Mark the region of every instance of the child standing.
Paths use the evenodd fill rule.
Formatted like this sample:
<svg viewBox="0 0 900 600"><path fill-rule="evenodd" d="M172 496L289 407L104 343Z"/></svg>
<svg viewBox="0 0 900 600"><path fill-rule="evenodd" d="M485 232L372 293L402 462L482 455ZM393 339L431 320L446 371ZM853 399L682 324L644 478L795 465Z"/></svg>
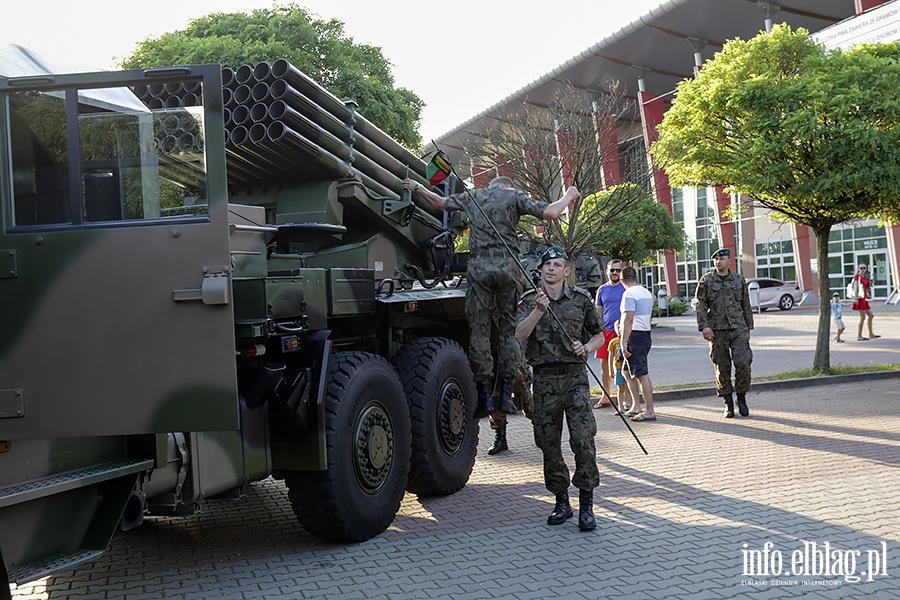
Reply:
<svg viewBox="0 0 900 600"><path fill-rule="evenodd" d="M841 339L841 335L845 328L842 318L842 310L843 306L841 302L839 293L834 293L832 297L831 312L834 323L837 330L837 334L835 340L838 343L844 343L844 340Z"/></svg>
<svg viewBox="0 0 900 600"><path fill-rule="evenodd" d="M608 348L610 377L617 384L617 404L619 412L624 413L629 412L634 404L630 388L626 381L623 371L624 359L621 349L620 337L617 336L621 334L620 320L616 320L614 328L618 335L610 341Z"/></svg>

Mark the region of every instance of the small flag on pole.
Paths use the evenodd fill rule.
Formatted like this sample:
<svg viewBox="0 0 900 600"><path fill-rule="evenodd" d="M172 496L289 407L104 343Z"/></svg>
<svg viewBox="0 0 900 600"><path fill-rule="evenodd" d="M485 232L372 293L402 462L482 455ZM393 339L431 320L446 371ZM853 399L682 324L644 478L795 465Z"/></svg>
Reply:
<svg viewBox="0 0 900 600"><path fill-rule="evenodd" d="M431 185L436 185L448 177L452 169L449 159L442 151L437 151L426 167L426 175Z"/></svg>

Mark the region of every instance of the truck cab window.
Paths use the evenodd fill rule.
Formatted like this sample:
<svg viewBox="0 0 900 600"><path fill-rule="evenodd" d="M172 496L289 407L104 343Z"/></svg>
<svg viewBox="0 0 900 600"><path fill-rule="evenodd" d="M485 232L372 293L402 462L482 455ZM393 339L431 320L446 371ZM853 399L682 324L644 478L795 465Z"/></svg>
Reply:
<svg viewBox="0 0 900 600"><path fill-rule="evenodd" d="M9 136L8 150L12 172L12 227L38 227L50 225L113 225L184 216L205 216L207 212L204 119L201 94L191 93L186 102L175 95L162 107L151 97L150 86L18 90L6 94ZM177 82L163 89L200 90L196 82L188 88Z"/></svg>

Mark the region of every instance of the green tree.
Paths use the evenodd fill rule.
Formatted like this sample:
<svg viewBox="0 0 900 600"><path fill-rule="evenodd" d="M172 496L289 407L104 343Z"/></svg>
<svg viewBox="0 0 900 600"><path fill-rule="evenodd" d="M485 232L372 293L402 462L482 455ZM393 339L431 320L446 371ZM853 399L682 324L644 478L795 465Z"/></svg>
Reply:
<svg viewBox="0 0 900 600"><path fill-rule="evenodd" d="M667 207L654 201L652 197L646 194L640 200L629 206L627 210L619 212L614 220L603 230L603 234L595 246L596 250L601 254L629 261L639 265L659 251L670 250L682 250L684 246L684 231L674 220ZM588 214L602 215L602 209L593 207L612 203L601 196L613 196L613 202L620 185L586 198L584 211ZM634 184L623 184L630 187Z"/></svg>
<svg viewBox="0 0 900 600"><path fill-rule="evenodd" d="M671 108L659 127L659 138L651 151L667 172L673 186L724 185L745 196L741 203L766 209L811 228L817 237L818 285L820 312L814 370L829 372L829 281L828 238L831 226L853 219L885 214L896 207L900 180L900 77L900 44L862 45L849 50L827 50L802 30L780 25L747 41L732 40L710 61L706 63L696 79L681 81Z"/></svg>
<svg viewBox="0 0 900 600"><path fill-rule="evenodd" d="M138 43L135 52L120 63L123 68L143 68L186 64L217 63L233 68L243 65L284 58L341 99L353 99L360 107L360 112L388 134L412 149L421 150L421 139L418 128L424 103L416 94L405 88L397 88L390 70L390 62L383 56L380 48L356 43L344 34L344 23L335 19L325 20L317 19L305 9L291 3L244 13L214 13L189 21L186 29L148 38Z"/></svg>

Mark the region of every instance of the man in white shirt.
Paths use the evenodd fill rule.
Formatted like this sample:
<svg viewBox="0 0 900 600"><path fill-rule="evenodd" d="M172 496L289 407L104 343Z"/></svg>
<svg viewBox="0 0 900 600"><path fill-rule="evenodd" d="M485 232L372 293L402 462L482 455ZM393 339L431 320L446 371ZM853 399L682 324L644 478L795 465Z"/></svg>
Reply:
<svg viewBox="0 0 900 600"><path fill-rule="evenodd" d="M654 409L652 383L649 376L648 357L651 346L651 316L655 298L649 291L638 283L636 270L631 267L624 267L621 274L621 280L626 289L622 297L621 309L622 331L621 345L626 362L626 367L639 383L645 406L643 411L631 416L632 422L657 421ZM640 406L639 397L632 388L636 408Z"/></svg>

